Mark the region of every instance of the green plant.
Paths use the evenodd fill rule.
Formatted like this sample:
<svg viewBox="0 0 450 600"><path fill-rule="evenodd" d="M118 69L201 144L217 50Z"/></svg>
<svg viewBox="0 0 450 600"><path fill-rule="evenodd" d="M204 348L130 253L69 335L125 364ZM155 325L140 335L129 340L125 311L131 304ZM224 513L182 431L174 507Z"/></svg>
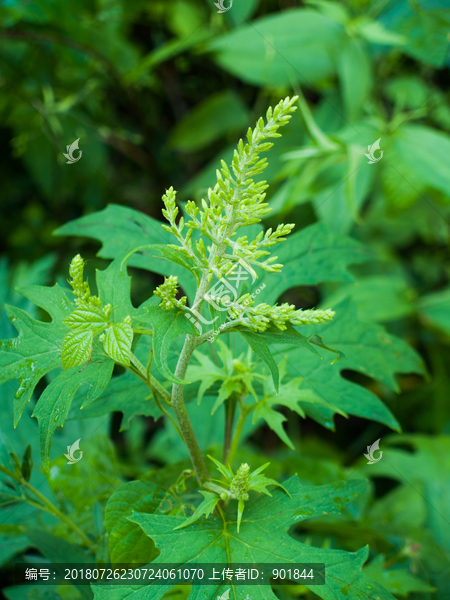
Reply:
<svg viewBox="0 0 450 600"><path fill-rule="evenodd" d="M327 548L287 535L289 527L313 516L338 513L365 490L367 481L348 478L323 485L302 485L294 473L282 484L262 474L269 462L250 470L251 459L238 460L239 444L252 412L254 424L262 419L288 447L294 447L282 424L287 419L277 406L332 428L334 414L352 414L372 419L398 430L398 423L385 405L370 391L343 378L341 370L348 367L370 376L396 391L395 373L424 371L416 352L377 325L359 323L354 307L348 300L331 309L300 310L288 303L276 304L277 297L294 285L349 280L348 264L370 260L370 254L359 244L343 236L330 233L318 224L288 236L294 225L281 225L264 233L258 222L270 211L265 199L266 182L254 180L268 165L258 154L268 150L295 108L296 98L281 101L237 146L230 169L224 161L216 183L200 206L188 201L179 220L174 190L170 188L163 197L167 226L124 207L113 206L63 227L60 232L89 234L104 241L103 256L115 258L105 271L97 271L97 296L92 295L81 256L74 256L69 269L71 290L56 284L51 288L34 285L22 288L20 293L49 314L51 321L38 321L19 308L7 307L7 312L19 335L3 342L0 351L0 382L20 379L14 402L14 425L18 424L38 383L50 373L50 380L39 398L32 415L38 419L43 469L49 472L51 442L56 429L64 425L72 407L99 415L121 409L130 418L135 414L164 416L187 450L197 482L193 486L190 468L158 473L147 481L122 482L112 459L108 462L115 489L105 504L104 490L96 490L93 506L96 533L75 513L72 520L30 483L31 453L27 449L22 464L4 442L5 460L0 470L4 477L0 499L4 505L27 504L64 521L56 527L43 526L45 536L65 536L80 552L79 543L97 560L128 560L135 563L201 562L325 562L327 583L312 590L323 598L360 598L368 593L387 600L392 594L363 570L369 548L352 551ZM185 402L197 395L204 421L210 418L207 402L214 398L213 413L223 405L223 462L211 456L223 479L212 479ZM166 279L138 309L132 305L127 264L166 274ZM241 269L264 283L258 305L246 285L236 291L233 302L226 294L209 293L215 277L222 286ZM235 598L276 598L269 589L233 585ZM124 586L93 586L96 597L124 598L134 590ZM191 598L214 596L225 591L222 584L213 590L203 585L191 592ZM156 600L167 592L167 586L152 586L151 595ZM199 324L220 323L220 327L199 333ZM267 258L273 245L280 243L278 257ZM53 492L61 493L59 474ZM128 390L124 401L119 401L122 389ZM126 372L112 376L115 366ZM179 298L178 281L186 295ZM339 355L331 362L329 352Z"/></svg>

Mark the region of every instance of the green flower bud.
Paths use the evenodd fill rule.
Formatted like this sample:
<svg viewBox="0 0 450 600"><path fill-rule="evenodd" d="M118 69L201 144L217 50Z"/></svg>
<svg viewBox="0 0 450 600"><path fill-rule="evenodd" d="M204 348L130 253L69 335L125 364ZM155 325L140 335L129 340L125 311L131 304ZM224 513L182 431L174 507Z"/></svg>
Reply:
<svg viewBox="0 0 450 600"><path fill-rule="evenodd" d="M249 464L245 463L240 466L232 480L230 484L230 490L237 499L244 500L248 500L249 497L247 491L250 486L250 480L249 478L250 470Z"/></svg>
<svg viewBox="0 0 450 600"><path fill-rule="evenodd" d="M161 298L161 305L164 310L169 310L175 308L182 308L186 304L187 298L183 296L180 300L176 300L176 295L178 292L178 278L175 276L170 276L165 279L164 283L156 288L153 294Z"/></svg>
<svg viewBox="0 0 450 600"><path fill-rule="evenodd" d="M73 284L79 285L83 283L83 278L84 266L85 262L81 255L77 254L71 261L69 269L69 273L73 280Z"/></svg>

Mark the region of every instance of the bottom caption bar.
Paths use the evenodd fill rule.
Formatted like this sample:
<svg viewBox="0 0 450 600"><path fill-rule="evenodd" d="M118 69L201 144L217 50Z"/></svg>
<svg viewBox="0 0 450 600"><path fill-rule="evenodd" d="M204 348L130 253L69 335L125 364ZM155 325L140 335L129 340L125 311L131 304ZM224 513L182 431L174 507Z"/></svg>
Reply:
<svg viewBox="0 0 450 600"><path fill-rule="evenodd" d="M305 585L325 585L325 564L321 563L235 563L231 564L217 563L188 563L182 564L154 563L138 567L128 564L100 565L93 563L44 563L15 563L15 584L31 583L35 585L86 585L95 584L134 585L138 584L153 585L173 585L177 584L198 585L217 585L217 582L227 582L234 585L260 585L301 583Z"/></svg>

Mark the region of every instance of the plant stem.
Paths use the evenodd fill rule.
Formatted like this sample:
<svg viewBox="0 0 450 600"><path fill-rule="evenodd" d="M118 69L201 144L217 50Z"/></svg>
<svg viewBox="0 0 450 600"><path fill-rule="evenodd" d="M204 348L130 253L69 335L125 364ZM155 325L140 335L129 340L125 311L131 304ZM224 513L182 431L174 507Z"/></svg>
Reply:
<svg viewBox="0 0 450 600"><path fill-rule="evenodd" d="M153 345L151 348L149 357L146 372L148 382L149 380L150 382L150 371L153 355Z"/></svg>
<svg viewBox="0 0 450 600"><path fill-rule="evenodd" d="M182 440L183 438L181 431L176 422L173 418L162 405L158 399L158 395L161 397L162 401L171 407L170 397L169 393L149 372L150 360L146 370L137 358L132 354L131 359L132 365L130 365L129 369L148 385L151 391L156 404L162 413L171 421L181 438Z"/></svg>
<svg viewBox="0 0 450 600"><path fill-rule="evenodd" d="M232 427L234 419L236 404L236 399L235 394L232 394L230 398L226 399L225 404L225 414L226 412L225 425L224 445L223 454L223 464L226 464L227 459L230 448L232 433Z"/></svg>
<svg viewBox="0 0 450 600"><path fill-rule="evenodd" d="M27 482L24 478L2 466L1 471L19 483L24 488L37 497L44 505L34 502L26 497L21 497L27 503L47 512L62 520L74 531L82 538L84 543L89 547L93 546L93 543L82 530L65 515L49 500L33 486Z"/></svg>
<svg viewBox="0 0 450 600"><path fill-rule="evenodd" d="M170 406L171 406L170 396L169 392L165 389L157 379L150 374L149 373L149 378L147 381L146 374L146 370L140 362L136 357L132 356L130 361L137 366L131 365L127 368L141 379L145 383L152 389L152 387L157 391L164 402ZM137 363L140 365L141 369L135 364Z"/></svg>
<svg viewBox="0 0 450 600"><path fill-rule="evenodd" d="M162 405L159 401L157 396L158 394L156 390L157 389L152 389L152 393L156 404L161 412L171 421L179 435L182 440L183 440L183 436L179 427L177 423L171 415L167 411Z"/></svg>
<svg viewBox="0 0 450 600"><path fill-rule="evenodd" d="M172 390L172 407L181 430L183 439L187 447L199 484L201 485L210 478L199 446L183 400L183 384L174 384ZM190 359L195 348L195 336L187 334L174 375L180 379L184 379Z"/></svg>
<svg viewBox="0 0 450 600"><path fill-rule="evenodd" d="M89 547L93 546L93 543L82 530L65 515L59 509L37 490L32 486L26 482L21 482L23 486L27 488L31 492L39 498L45 505L45 507L37 503L27 500L28 503L33 505L64 521L65 523L83 539L85 545Z"/></svg>
<svg viewBox="0 0 450 600"><path fill-rule="evenodd" d="M228 242L235 230L237 222L238 200L241 200L243 185L241 181L245 181L245 175L250 166L252 155L246 157L247 164L242 165L242 176L240 181L234 184L233 201L229 209L225 208L228 219L228 223L220 239L212 245L208 260L208 268L204 270L195 297L192 308L200 312L204 301L204 295L208 290L211 280L211 272L215 272L213 266L218 258L222 257L226 250ZM200 485L211 479L207 469L183 400L183 384L173 384L172 391L172 406L184 438L199 483ZM193 353L197 345L197 336L187 334L175 371L175 377L184 380L187 369Z"/></svg>
<svg viewBox="0 0 450 600"><path fill-rule="evenodd" d="M244 406L240 401L239 406L239 415L231 443L227 458L228 464L231 465L236 453L238 445L246 418L255 407L257 403L250 406Z"/></svg>

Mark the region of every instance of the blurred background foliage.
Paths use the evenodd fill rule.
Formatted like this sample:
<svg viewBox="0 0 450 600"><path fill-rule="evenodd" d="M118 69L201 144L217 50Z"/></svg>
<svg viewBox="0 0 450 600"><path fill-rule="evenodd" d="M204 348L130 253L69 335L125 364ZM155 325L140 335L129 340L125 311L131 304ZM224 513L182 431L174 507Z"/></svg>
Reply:
<svg viewBox="0 0 450 600"><path fill-rule="evenodd" d="M281 298L302 307L333 306L346 297L355 300L362 321L379 323L412 345L424 358L429 377L399 376L399 395L351 370L343 374L381 396L408 435L391 437L391 462L363 467L360 458L366 446L389 432L385 426L355 418L336 418L336 432L321 428L311 421L289 421L289 434L300 449L297 459L288 459L271 430L249 431L245 457L254 451L254 466L261 464L260 449L272 459L272 476L297 472L302 482L322 484L343 477L356 466L373 481L370 491L353 510L332 519L316 520L296 535L324 544L354 549L368 543L383 557L367 566L373 579L389 580L393 594L421 598L447 598L450 587L450 477L450 378L450 268L449 251L450 189L450 108L449 73L450 7L447 0L235 0L229 11L219 15L212 0L79 0L74 4L58 0L4 0L0 8L0 144L1 150L0 301L35 310L13 287L64 279L68 262L77 251L93 258L99 246L95 242L51 235L58 226L114 203L128 206L160 219L162 193L173 184L182 199L200 200L214 180L220 157L229 160L237 140L266 108L288 94L299 94L299 109L270 154L265 177L271 185L268 196L273 210L264 225L293 221L297 230L319 220L330 229L357 239L370 249L374 260L352 267L355 282L296 288ZM144 417L134 417L120 433L120 414L108 425L117 449L110 448L113 477L139 477L150 465L179 461L171 429ZM136 303L161 281L135 271ZM80 434L84 421L76 421L55 438L56 447L63 449L68 438ZM68 165L63 154L78 137L82 159ZM204 448L217 443L217 428L212 421L204 424ZM372 165L364 155L378 138L384 156ZM3 563L28 544L15 537L13 552L0 548ZM303 596L306 588L277 590L281 599ZM0 321L2 338L15 335L3 312ZM103 489L91 493L92 504L106 502ZM87 265L91 274L106 262L94 257ZM52 490L77 483L62 476ZM8 390L3 389L2 419L6 419ZM415 573L427 584L413 582ZM185 597L175 590L170 597Z"/></svg>

